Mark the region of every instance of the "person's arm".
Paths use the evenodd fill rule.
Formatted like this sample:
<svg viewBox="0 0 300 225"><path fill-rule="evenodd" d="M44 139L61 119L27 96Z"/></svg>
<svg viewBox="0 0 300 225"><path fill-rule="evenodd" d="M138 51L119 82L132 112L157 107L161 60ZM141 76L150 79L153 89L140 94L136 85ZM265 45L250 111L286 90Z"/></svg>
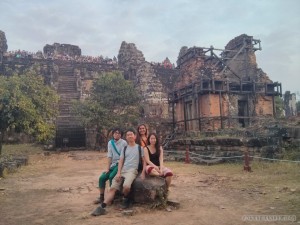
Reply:
<svg viewBox="0 0 300 225"><path fill-rule="evenodd" d="M148 150L147 147L145 147L143 148L144 154L144 160L146 164L150 165L151 163L149 156Z"/></svg>
<svg viewBox="0 0 300 225"><path fill-rule="evenodd" d="M145 179L146 164L145 158L143 155L142 158L143 169L140 176L142 180Z"/></svg>
<svg viewBox="0 0 300 225"><path fill-rule="evenodd" d="M141 150L140 154L141 154L140 158L141 157L143 167L142 171L140 175L141 179L143 180L145 179L146 171L146 167L147 165L145 156L147 156L144 154L147 154L148 159L150 162L148 152L145 151L148 151L144 149L148 149L146 147L142 148L142 146L140 150Z"/></svg>
<svg viewBox="0 0 300 225"><path fill-rule="evenodd" d="M105 171L106 174L110 169L111 163L112 163L112 159L113 155L111 147L112 147L111 142L110 144L110 140L107 145L107 167Z"/></svg>
<svg viewBox="0 0 300 225"><path fill-rule="evenodd" d="M124 162L124 158L122 157L121 157L118 164L118 171L116 175L116 181L119 182L121 178L121 173L123 166Z"/></svg>

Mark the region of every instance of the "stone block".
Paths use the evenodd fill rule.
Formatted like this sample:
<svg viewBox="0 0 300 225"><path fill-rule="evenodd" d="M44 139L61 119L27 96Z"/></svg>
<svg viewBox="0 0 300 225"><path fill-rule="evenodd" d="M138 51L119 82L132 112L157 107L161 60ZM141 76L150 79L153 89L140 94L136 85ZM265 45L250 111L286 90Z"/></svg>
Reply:
<svg viewBox="0 0 300 225"><path fill-rule="evenodd" d="M134 202L141 203L152 203L163 198L163 197L167 195L166 183L164 178L156 177L150 177L148 176L143 180L139 177L136 178L132 185L132 189L131 194L134 201Z"/></svg>

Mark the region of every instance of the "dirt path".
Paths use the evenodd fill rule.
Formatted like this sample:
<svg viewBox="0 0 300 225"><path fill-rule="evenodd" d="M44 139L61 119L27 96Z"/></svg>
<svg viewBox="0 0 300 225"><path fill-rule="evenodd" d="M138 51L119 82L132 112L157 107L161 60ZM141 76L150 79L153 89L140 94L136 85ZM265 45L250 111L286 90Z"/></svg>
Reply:
<svg viewBox="0 0 300 225"><path fill-rule="evenodd" d="M146 206L133 206L134 216L125 216L119 211L115 210L113 206L108 207L107 215L96 217L89 216L95 207L92 202L98 195L97 184L98 176L105 166L105 153L93 152L73 152L47 155L36 155L31 157L29 165L21 168L18 172L0 180L0 225L30 225L34 224L47 225L69 225L128 224L183 224L187 225L192 224L198 225L215 224L223 225L244 224L296 224L289 222L246 222L242 220L243 215L270 215L279 214L273 212L269 204L264 202L263 198L258 194L250 195L241 191L231 190L227 184L231 183L238 183L240 180L225 176L219 176L215 174L206 174L201 171L201 166L191 165L180 163L168 163L175 173L173 184L171 188L169 199L180 201L181 208L170 211L162 210L151 210Z"/></svg>

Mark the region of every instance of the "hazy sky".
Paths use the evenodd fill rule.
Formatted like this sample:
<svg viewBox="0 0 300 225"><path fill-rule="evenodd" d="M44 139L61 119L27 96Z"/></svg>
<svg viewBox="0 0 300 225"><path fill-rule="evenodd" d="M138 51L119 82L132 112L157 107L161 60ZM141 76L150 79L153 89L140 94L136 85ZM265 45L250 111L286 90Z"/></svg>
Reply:
<svg viewBox="0 0 300 225"><path fill-rule="evenodd" d="M9 51L19 49L34 52L41 50L46 44L63 43L78 45L81 49L83 55L101 55L110 57L117 56L122 41L135 43L138 49L142 51L147 61L153 61L160 62L167 57L175 64L181 46L208 47L212 45L216 48L224 48L229 41L240 34L246 34L261 40L262 50L256 52L258 66L266 72L271 80L281 82L283 86L283 91L289 90L298 93L300 97L300 0L0 0L0 30L5 32Z"/></svg>

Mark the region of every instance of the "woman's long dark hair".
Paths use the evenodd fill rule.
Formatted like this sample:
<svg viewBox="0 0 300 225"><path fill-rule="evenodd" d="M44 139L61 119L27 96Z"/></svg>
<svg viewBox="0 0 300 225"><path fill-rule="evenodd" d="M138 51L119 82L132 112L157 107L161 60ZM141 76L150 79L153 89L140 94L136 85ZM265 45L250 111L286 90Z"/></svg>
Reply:
<svg viewBox="0 0 300 225"><path fill-rule="evenodd" d="M140 124L137 128L137 130L136 143L140 145L142 144L141 141L142 143L142 139L139 132L139 128L142 126L144 126L146 130L145 134L147 138L148 138L148 130L146 125L144 124ZM146 143L146 147L149 143L148 139L147 140L148 143Z"/></svg>
<svg viewBox="0 0 300 225"><path fill-rule="evenodd" d="M150 133L147 139L147 141L150 145L150 138L152 135L156 137L156 141L155 145L156 153L155 154L159 156L160 156L160 142L158 137L156 133Z"/></svg>

